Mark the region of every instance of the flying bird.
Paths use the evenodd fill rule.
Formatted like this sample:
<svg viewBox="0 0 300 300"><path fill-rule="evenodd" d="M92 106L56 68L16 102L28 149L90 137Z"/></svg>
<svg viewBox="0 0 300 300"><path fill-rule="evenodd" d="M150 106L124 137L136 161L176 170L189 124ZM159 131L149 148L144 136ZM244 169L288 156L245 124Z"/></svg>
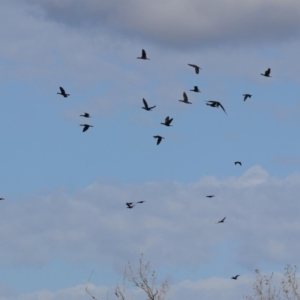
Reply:
<svg viewBox="0 0 300 300"><path fill-rule="evenodd" d="M163 138L164 140L164 137L163 137L158 135L156 136L152 136L157 139L157 145L159 145Z"/></svg>
<svg viewBox="0 0 300 300"><path fill-rule="evenodd" d="M83 128L83 132L87 131L89 128L90 127L94 127L92 125L84 124L80 124L80 126L85 126Z"/></svg>
<svg viewBox="0 0 300 300"><path fill-rule="evenodd" d="M224 223L224 222L226 218L225 216L223 219L217 222L217 224L220 223Z"/></svg>
<svg viewBox="0 0 300 300"><path fill-rule="evenodd" d="M185 92L183 94L183 98L185 99L181 100L178 101L188 104L192 104L192 103L188 101L188 98Z"/></svg>
<svg viewBox="0 0 300 300"><path fill-rule="evenodd" d="M193 89L189 91L197 92L201 92L198 87L199 86L194 86L194 89Z"/></svg>
<svg viewBox="0 0 300 300"><path fill-rule="evenodd" d="M216 197L213 195L208 195L205 197L210 198Z"/></svg>
<svg viewBox="0 0 300 300"><path fill-rule="evenodd" d="M139 201L135 203L141 203L141 204L147 201Z"/></svg>
<svg viewBox="0 0 300 300"><path fill-rule="evenodd" d="M237 276L232 276L231 279L237 280L237 278L241 275L235 275Z"/></svg>
<svg viewBox="0 0 300 300"><path fill-rule="evenodd" d="M192 64L187 64L190 66L194 68L195 69L195 73L198 74L199 74L199 72L201 68L199 66Z"/></svg>
<svg viewBox="0 0 300 300"><path fill-rule="evenodd" d="M146 52L143 48L142 50L142 56L141 57L137 57L138 59L149 60L149 58L147 58Z"/></svg>
<svg viewBox="0 0 300 300"><path fill-rule="evenodd" d="M170 119L168 115L165 119L165 122L160 124L170 127L168 126L173 126L171 125L170 125L173 119L173 118Z"/></svg>
<svg viewBox="0 0 300 300"><path fill-rule="evenodd" d="M90 114L88 113L84 113L83 115L79 115L86 118L90 118Z"/></svg>
<svg viewBox="0 0 300 300"><path fill-rule="evenodd" d="M156 106L149 107L145 99L143 98L144 107L141 107L147 111L151 111L152 109L156 107Z"/></svg>
<svg viewBox="0 0 300 300"><path fill-rule="evenodd" d="M60 88L60 93L56 93L60 95L61 95L66 98L66 97L70 96L70 94L66 94L65 90L61 87Z"/></svg>
<svg viewBox="0 0 300 300"><path fill-rule="evenodd" d="M0 198L0 200L6 200L4 198Z"/></svg>
<svg viewBox="0 0 300 300"><path fill-rule="evenodd" d="M127 208L132 209L135 205L134 206L132 202L128 202L130 203L126 203Z"/></svg>
<svg viewBox="0 0 300 300"><path fill-rule="evenodd" d="M235 165L240 164L238 165L242 166L242 163L239 161L234 162Z"/></svg>
<svg viewBox="0 0 300 300"><path fill-rule="evenodd" d="M264 72L266 73L261 73L261 75L267 77L272 77L270 75L271 69L269 68Z"/></svg>
<svg viewBox="0 0 300 300"><path fill-rule="evenodd" d="M226 114L227 114L224 108L220 102L214 101L207 101L207 103L206 104L212 107L221 107L225 113Z"/></svg>
<svg viewBox="0 0 300 300"><path fill-rule="evenodd" d="M253 96L250 94L243 94L244 98L244 100L245 102L247 98L251 98Z"/></svg>

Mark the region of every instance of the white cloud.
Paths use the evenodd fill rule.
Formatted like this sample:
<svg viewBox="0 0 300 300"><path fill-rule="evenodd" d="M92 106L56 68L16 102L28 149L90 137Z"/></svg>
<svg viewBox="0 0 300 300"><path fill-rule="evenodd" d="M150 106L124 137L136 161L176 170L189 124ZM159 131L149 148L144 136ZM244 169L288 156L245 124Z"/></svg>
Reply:
<svg viewBox="0 0 300 300"><path fill-rule="evenodd" d="M252 285L254 281L254 273L240 278L236 281L228 279L214 277L204 280L191 281L187 280L174 284L170 284L170 290L167 294L166 299L178 300L184 298L194 299L203 298L210 300L217 298L223 300L230 299L235 300L240 299L245 295L252 295ZM84 284L73 287L71 287L51 292L47 290L36 291L36 292L25 294L14 295L14 298L3 292L3 293L6 298L0 298L2 300L57 300L69 300L70 298L76 300L85 300L92 299L90 295L86 293ZM88 287L89 292L97 299L117 299L114 294L114 287L98 286L93 284L89 284ZM128 286L125 294L127 298L140 300L145 299L144 292L132 288Z"/></svg>
<svg viewBox="0 0 300 300"><path fill-rule="evenodd" d="M241 2L236 0L224 1L219 0L209 1L197 1L193 0L187 1L180 0L172 1L121 1L103 1L99 2L91 0L85 2L64 0L60 1L45 1L29 0L27 2L41 8L44 15L49 18L75 27L86 27L101 30L110 30L131 38L138 38L169 46L182 48L189 47L198 47L202 48L223 45L243 44L249 42L261 43L289 39L299 35L299 23L300 9L297 1L293 0L283 3L279 0L257 1L249 0Z"/></svg>
<svg viewBox="0 0 300 300"><path fill-rule="evenodd" d="M281 263L297 260L300 245L296 238L300 225L297 212L300 208L298 200L300 176L294 175L284 179L274 178L259 166L254 166L238 178L219 179L206 176L197 182L186 185L174 182L155 182L116 188L108 184L95 183L73 196L58 192L51 195L26 197L19 202L11 204L8 200L2 203L0 223L0 237L2 241L2 254L7 257L6 264L44 264L56 257L71 261L94 261L123 264L124 260L132 260L141 253L160 264L171 265L177 264L200 265L205 261L214 260L214 249L226 241L238 243L234 262L254 269L260 262ZM138 204L132 209L126 209L125 202L147 201L142 204ZM226 216L225 224L215 223ZM215 198L209 199L204 196L215 193Z"/></svg>

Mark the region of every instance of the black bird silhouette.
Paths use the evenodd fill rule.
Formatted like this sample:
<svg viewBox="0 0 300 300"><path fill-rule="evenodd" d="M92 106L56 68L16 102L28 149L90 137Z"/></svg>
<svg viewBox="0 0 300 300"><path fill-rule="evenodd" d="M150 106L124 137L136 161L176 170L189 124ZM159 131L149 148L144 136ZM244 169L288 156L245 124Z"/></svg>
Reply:
<svg viewBox="0 0 300 300"><path fill-rule="evenodd" d="M231 279L237 280L237 278L241 275L235 275L237 276L232 276Z"/></svg>
<svg viewBox="0 0 300 300"><path fill-rule="evenodd" d="M135 203L141 203L141 204L147 201L139 201Z"/></svg>
<svg viewBox="0 0 300 300"><path fill-rule="evenodd" d="M149 58L147 58L146 52L143 48L142 50L142 56L141 57L137 57L138 59L149 60Z"/></svg>
<svg viewBox="0 0 300 300"><path fill-rule="evenodd" d="M4 198L0 198L0 200L6 200Z"/></svg>
<svg viewBox="0 0 300 300"><path fill-rule="evenodd" d="M239 161L234 162L235 165L240 164L238 165L242 166L242 163Z"/></svg>
<svg viewBox="0 0 300 300"><path fill-rule="evenodd" d="M83 132L87 131L89 128L90 127L94 127L92 125L84 124L80 124L80 126L85 126L83 128Z"/></svg>
<svg viewBox="0 0 300 300"><path fill-rule="evenodd" d="M271 69L269 68L264 72L266 73L261 73L261 75L267 77L272 77L270 75Z"/></svg>
<svg viewBox="0 0 300 300"><path fill-rule="evenodd" d="M193 89L189 91L197 92L201 92L198 87L199 86L194 86L194 89Z"/></svg>
<svg viewBox="0 0 300 300"><path fill-rule="evenodd" d="M212 198L216 196L213 195L208 195L205 197Z"/></svg>
<svg viewBox="0 0 300 300"><path fill-rule="evenodd" d="M59 94L66 98L66 97L70 96L70 94L66 94L65 90L61 87L60 86L60 91L62 92L56 94Z"/></svg>
<svg viewBox="0 0 300 300"><path fill-rule="evenodd" d="M192 103L188 101L188 98L185 92L183 94L183 98L185 99L181 100L178 101L188 104L192 104Z"/></svg>
<svg viewBox="0 0 300 300"><path fill-rule="evenodd" d="M243 94L244 98L244 100L245 102L247 98L251 98L253 96L250 94Z"/></svg>
<svg viewBox="0 0 300 300"><path fill-rule="evenodd" d="M152 137L157 138L157 145L159 145L162 140L163 138L164 140L164 137L157 135L158 136L154 136Z"/></svg>
<svg viewBox="0 0 300 300"><path fill-rule="evenodd" d="M90 114L86 113L82 114L84 115L79 115L86 118L90 118Z"/></svg>
<svg viewBox="0 0 300 300"><path fill-rule="evenodd" d="M134 206L132 202L128 202L130 203L126 203L127 208L132 209L135 205Z"/></svg>
<svg viewBox="0 0 300 300"><path fill-rule="evenodd" d="M147 111L151 111L152 109L156 107L156 106L149 107L145 99L143 98L144 107L141 107Z"/></svg>
<svg viewBox="0 0 300 300"><path fill-rule="evenodd" d="M212 107L221 107L225 113L226 114L227 114L224 108L220 102L214 101L207 101L207 103L206 104Z"/></svg>
<svg viewBox="0 0 300 300"><path fill-rule="evenodd" d="M198 74L199 74L199 72L201 68L199 66L192 64L187 64L190 66L194 68L195 69L195 73Z"/></svg>
<svg viewBox="0 0 300 300"><path fill-rule="evenodd" d="M220 223L224 223L224 222L226 218L225 216L223 219L217 222L217 224Z"/></svg>
<svg viewBox="0 0 300 300"><path fill-rule="evenodd" d="M173 126L171 125L170 125L173 119L173 118L170 119L168 115L165 119L165 122L160 124L167 126Z"/></svg>

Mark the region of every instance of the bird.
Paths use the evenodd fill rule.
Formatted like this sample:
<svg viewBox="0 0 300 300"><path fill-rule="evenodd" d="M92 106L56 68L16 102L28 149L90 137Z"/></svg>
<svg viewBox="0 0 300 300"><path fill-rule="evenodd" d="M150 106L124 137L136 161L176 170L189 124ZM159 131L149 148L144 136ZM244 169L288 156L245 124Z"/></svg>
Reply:
<svg viewBox="0 0 300 300"><path fill-rule="evenodd" d="M239 161L234 162L235 165L240 164L238 165L242 166L242 163Z"/></svg>
<svg viewBox="0 0 300 300"><path fill-rule="evenodd" d="M272 77L270 75L271 69L269 68L264 72L266 73L261 73L261 75L267 77Z"/></svg>
<svg viewBox="0 0 300 300"><path fill-rule="evenodd" d="M220 102L214 101L207 101L207 103L206 104L212 107L221 107L225 113L226 114L227 114L224 108Z"/></svg>
<svg viewBox="0 0 300 300"><path fill-rule="evenodd" d="M208 195L205 197L210 198L216 197L213 195Z"/></svg>
<svg viewBox="0 0 300 300"><path fill-rule="evenodd" d="M184 91L183 96L184 100L178 100L181 102L188 104L192 104L192 103L188 101L188 98L185 92Z"/></svg>
<svg viewBox="0 0 300 300"><path fill-rule="evenodd" d="M132 209L135 205L134 206L132 202L128 202L130 203L126 203L127 208Z"/></svg>
<svg viewBox="0 0 300 300"><path fill-rule="evenodd" d="M66 97L70 96L70 94L66 94L65 90L61 87L60 86L60 91L62 92L56 94L59 94L66 98Z"/></svg>
<svg viewBox="0 0 300 300"><path fill-rule="evenodd" d="M149 107L145 99L143 98L144 107L141 107L147 111L151 111L152 109L156 107L156 106Z"/></svg>
<svg viewBox="0 0 300 300"><path fill-rule="evenodd" d="M140 203L141 204L147 201L139 201L135 203Z"/></svg>
<svg viewBox="0 0 300 300"><path fill-rule="evenodd" d="M170 127L168 126L173 126L171 125L170 125L173 119L173 118L170 119L168 115L165 119L165 122L160 124Z"/></svg>
<svg viewBox="0 0 300 300"><path fill-rule="evenodd" d="M245 102L247 98L251 98L253 96L250 94L243 94L244 98L244 100Z"/></svg>
<svg viewBox="0 0 300 300"><path fill-rule="evenodd" d="M142 56L141 57L137 57L137 59L149 60L149 58L147 58L146 52L143 48L142 50Z"/></svg>
<svg viewBox="0 0 300 300"><path fill-rule="evenodd" d="M194 68L195 69L195 73L198 74L199 74L199 72L201 68L199 66L192 64L187 64L190 66Z"/></svg>
<svg viewBox="0 0 300 300"><path fill-rule="evenodd" d="M197 92L201 92L198 87L199 86L194 86L194 89L193 89L189 91Z"/></svg>
<svg viewBox="0 0 300 300"><path fill-rule="evenodd" d="M217 224L220 223L224 223L224 222L226 218L225 216L223 219L217 222Z"/></svg>
<svg viewBox="0 0 300 300"><path fill-rule="evenodd" d="M154 136L152 137L157 138L157 145L159 145L162 140L163 138L164 140L164 137L157 135L158 136Z"/></svg>
<svg viewBox="0 0 300 300"><path fill-rule="evenodd" d="M232 276L231 279L237 280L237 278L241 275L235 275L237 276Z"/></svg>
<svg viewBox="0 0 300 300"><path fill-rule="evenodd" d="M79 115L86 118L90 118L90 114L88 113L84 113L83 115Z"/></svg>
<svg viewBox="0 0 300 300"><path fill-rule="evenodd" d="M80 124L80 126L85 126L83 128L83 132L87 131L89 128L90 127L94 127L92 125L84 124Z"/></svg>
<svg viewBox="0 0 300 300"><path fill-rule="evenodd" d="M4 198L0 198L0 200L6 200Z"/></svg>

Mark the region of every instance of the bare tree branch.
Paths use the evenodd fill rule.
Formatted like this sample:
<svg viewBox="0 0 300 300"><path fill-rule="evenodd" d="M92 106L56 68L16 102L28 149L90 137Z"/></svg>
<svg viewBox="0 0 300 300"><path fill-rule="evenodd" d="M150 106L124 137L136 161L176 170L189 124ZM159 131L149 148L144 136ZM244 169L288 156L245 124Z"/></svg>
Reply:
<svg viewBox="0 0 300 300"><path fill-rule="evenodd" d="M139 265L138 269L135 273L131 266L130 262L128 262L128 266L125 270L124 279L145 292L147 296L147 300L164 300L166 294L169 290L168 281L163 281L159 287L157 287L157 280L155 272L151 270L150 262L144 263L143 260L143 253L139 261ZM121 300L125 300L125 293L121 291L119 285L117 284L115 291L116 296Z"/></svg>
<svg viewBox="0 0 300 300"><path fill-rule="evenodd" d="M285 272L281 281L279 287L273 287L272 281L273 277L273 272L269 277L261 274L260 270L256 269L256 279L253 285L254 292L254 296L247 296L243 298L250 300L258 299L259 300L279 300L283 299L290 300L300 300L300 293L298 289L297 274L297 266L291 267L290 265L286 265Z"/></svg>

